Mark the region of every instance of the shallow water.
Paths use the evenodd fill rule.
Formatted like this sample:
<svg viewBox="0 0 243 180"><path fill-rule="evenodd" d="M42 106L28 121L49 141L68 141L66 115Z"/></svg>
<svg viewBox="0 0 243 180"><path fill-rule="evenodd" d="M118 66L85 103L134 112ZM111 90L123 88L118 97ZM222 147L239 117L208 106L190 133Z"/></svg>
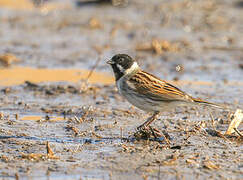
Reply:
<svg viewBox="0 0 243 180"><path fill-rule="evenodd" d="M22 84L27 81L34 82L32 83L51 82L62 82L60 81L69 82L73 82L75 83L82 80L82 79L86 80L90 72L90 71L86 70L68 69L39 69L27 67L11 67L13 68L5 69L0 69L0 75L1 73L0 81L0 85L5 86L10 86ZM114 82L114 81L113 77L108 74L96 72L93 72L91 76L89 78L89 83L95 83L110 84Z"/></svg>

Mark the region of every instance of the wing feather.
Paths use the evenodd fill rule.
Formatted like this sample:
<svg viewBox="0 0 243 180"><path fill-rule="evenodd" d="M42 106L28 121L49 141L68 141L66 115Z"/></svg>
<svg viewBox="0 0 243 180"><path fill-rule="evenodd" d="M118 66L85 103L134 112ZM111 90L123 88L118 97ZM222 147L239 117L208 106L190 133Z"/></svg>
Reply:
<svg viewBox="0 0 243 180"><path fill-rule="evenodd" d="M136 89L139 93L144 95L148 98L150 98L156 101L182 101L193 102L192 98L184 92L182 91L178 88L150 74L143 71L140 71L131 77L128 81L129 84Z"/></svg>

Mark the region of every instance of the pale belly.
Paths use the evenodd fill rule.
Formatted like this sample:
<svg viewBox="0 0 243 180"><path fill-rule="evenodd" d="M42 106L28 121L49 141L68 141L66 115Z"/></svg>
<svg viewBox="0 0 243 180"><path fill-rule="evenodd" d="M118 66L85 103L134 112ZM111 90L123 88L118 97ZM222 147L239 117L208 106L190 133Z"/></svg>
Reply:
<svg viewBox="0 0 243 180"><path fill-rule="evenodd" d="M123 95L127 100L129 102L133 105L147 112L158 111L163 111L165 104L163 103L158 103L160 104L151 101L151 100L143 98L144 97L140 97L132 95Z"/></svg>
<svg viewBox="0 0 243 180"><path fill-rule="evenodd" d="M125 95L123 91L123 95L127 100L129 102L133 105L147 112L152 112L157 111L161 112L166 111L170 111L174 109L175 107L182 106L191 106L192 104L186 102L178 101L170 101L172 102L164 101L154 101L148 98L147 98L126 94Z"/></svg>
<svg viewBox="0 0 243 180"><path fill-rule="evenodd" d="M133 105L141 109L142 110L149 112L156 111L162 111L167 109L165 104L162 102L157 102L153 101L150 99L139 95L134 93L133 89L128 87L129 86L125 83L127 82L121 81L119 80L116 84L119 92L122 96L126 98L128 102L129 102Z"/></svg>
<svg viewBox="0 0 243 180"><path fill-rule="evenodd" d="M189 105L188 103L181 101L155 101L147 97L140 94L135 93L134 88L129 86L130 85L125 82L127 81L122 81L122 79L120 79L116 84L119 92L122 96L126 98L128 102L129 102L133 105L147 112L159 111L160 112L173 110L174 108L178 106L182 106Z"/></svg>

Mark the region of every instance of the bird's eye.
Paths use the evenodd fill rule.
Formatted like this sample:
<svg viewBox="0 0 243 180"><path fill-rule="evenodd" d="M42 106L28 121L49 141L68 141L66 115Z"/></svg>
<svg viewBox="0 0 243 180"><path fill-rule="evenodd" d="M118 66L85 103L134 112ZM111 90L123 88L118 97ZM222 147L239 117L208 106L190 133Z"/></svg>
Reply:
<svg viewBox="0 0 243 180"><path fill-rule="evenodd" d="M124 59L122 58L120 58L119 61L119 63L122 63Z"/></svg>

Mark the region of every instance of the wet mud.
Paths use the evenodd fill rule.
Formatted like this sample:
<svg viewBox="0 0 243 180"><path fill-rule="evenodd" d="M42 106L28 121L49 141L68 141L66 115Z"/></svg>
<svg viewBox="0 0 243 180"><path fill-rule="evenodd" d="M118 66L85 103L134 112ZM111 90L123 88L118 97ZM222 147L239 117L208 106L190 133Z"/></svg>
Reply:
<svg viewBox="0 0 243 180"><path fill-rule="evenodd" d="M235 110L243 108L243 42L241 21L243 14L240 1L147 1L140 0L124 2L120 4L116 1L99 2L75 1L45 1L41 4L26 0L17 2L0 0L0 125L0 179L210 179L241 179L243 170L242 161L242 124L230 135L225 135ZM136 128L144 122L150 115L134 107L118 94L111 69L104 62L116 53L127 53L136 58L143 69L173 83L193 96L229 106L232 110L224 109L212 109L205 107L190 107L176 108L164 113L152 124L150 129L138 132Z"/></svg>

